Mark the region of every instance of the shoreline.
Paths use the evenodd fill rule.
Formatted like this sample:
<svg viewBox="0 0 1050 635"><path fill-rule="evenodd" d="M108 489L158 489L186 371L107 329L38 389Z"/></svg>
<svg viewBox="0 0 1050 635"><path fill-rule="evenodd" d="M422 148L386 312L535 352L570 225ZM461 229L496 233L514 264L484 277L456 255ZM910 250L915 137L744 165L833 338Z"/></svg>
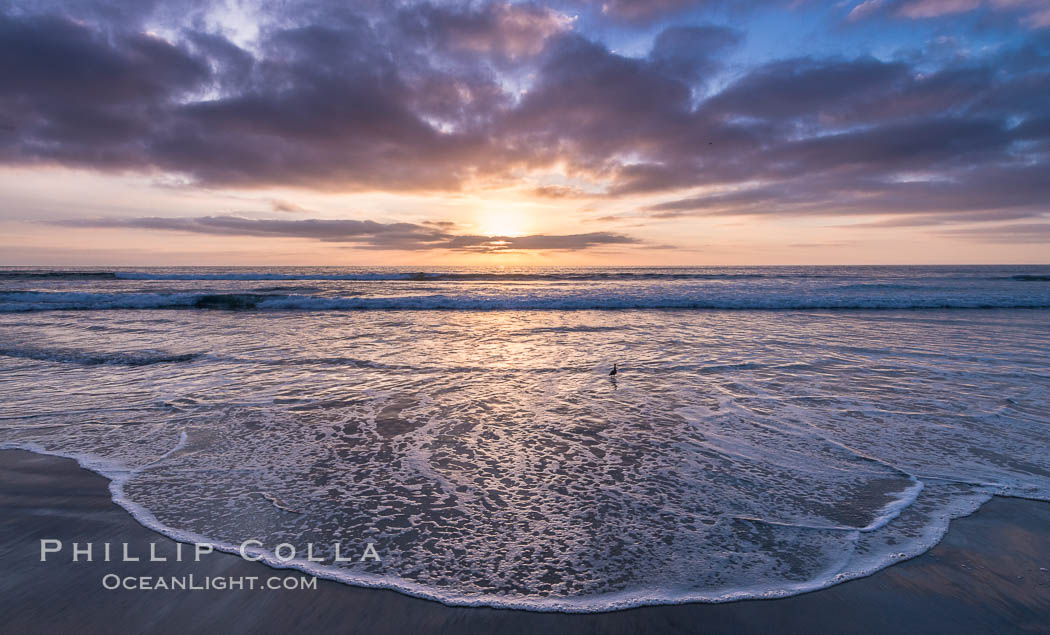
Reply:
<svg viewBox="0 0 1050 635"><path fill-rule="evenodd" d="M457 601L439 596L428 587L415 588L409 583L398 583L381 576L373 580L366 576L358 578L333 574L323 561L316 564L299 558L280 562L271 548L253 544L250 553L254 561L273 570L284 570L357 588L390 591L409 597L437 603L452 608L481 608L555 614L583 615L615 612L641 608L699 604L721 604L755 600L782 599L819 591L853 580L866 578L897 563L921 556L924 552L905 556L863 572L836 575L837 582L804 581L791 588L781 588L764 595L740 591L713 599L704 597L654 598L638 599L637 592L601 596L600 608L567 600L560 603L539 606L526 602L515 602L496 596L474 597ZM77 455L47 450L34 444L16 445L0 444L0 467L4 451L25 452L46 457L74 461L80 468L107 480L111 501L147 531L184 545L209 544L214 552L240 556L242 546L214 540L191 531L175 529L162 523L149 509L127 498L123 490L126 477L130 475L126 469L109 463ZM882 526L896 518L901 511L913 502L923 486L916 479L915 487L908 490L910 498L891 501L865 531ZM183 431L176 446L165 455L171 454L184 446L187 434ZM986 501L971 511L952 518L968 517ZM282 510L279 504L269 501Z"/></svg>
<svg viewBox="0 0 1050 635"><path fill-rule="evenodd" d="M68 552L53 561L39 562L39 539L54 538L68 542L129 543L131 553L145 554L154 542L160 555L174 550L176 542L141 525L111 498L108 479L78 465L75 460L16 450L0 450L0 549L9 573L0 580L0 613L13 631L36 632L75 627L83 633L117 629L166 632L219 628L232 631L277 632L295 627L353 629L392 633L412 630L455 633L475 630L509 632L645 632L769 632L810 632L820 630L857 633L877 633L903 629L922 632L1044 632L1050 620L1050 503L996 496L972 515L953 521L944 539L927 553L864 577L798 595L776 599L646 606L599 613L567 613L450 606L391 590L359 587L318 578L316 589L143 591L105 590L102 576L246 576L306 578L299 570L276 568L217 551L196 562L69 562Z"/></svg>

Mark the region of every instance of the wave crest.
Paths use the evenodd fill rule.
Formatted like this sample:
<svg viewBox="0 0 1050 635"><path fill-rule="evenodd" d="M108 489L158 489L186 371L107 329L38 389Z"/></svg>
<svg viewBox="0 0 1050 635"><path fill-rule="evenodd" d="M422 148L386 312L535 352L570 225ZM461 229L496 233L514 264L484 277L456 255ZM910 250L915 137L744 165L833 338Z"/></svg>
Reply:
<svg viewBox="0 0 1050 635"><path fill-rule="evenodd" d="M694 288L675 292L667 291L636 296L610 291L507 295L453 295L443 294L367 297L229 293L142 293L30 292L0 293L0 312L45 311L49 310L182 309L302 311L405 310L481 311L496 310L553 310L557 311L650 309L707 310L871 310L940 309L1050 308L1050 296L1006 293L924 292L890 295L874 290L870 293L837 293L833 290L801 294L789 292L747 291L712 292Z"/></svg>
<svg viewBox="0 0 1050 635"><path fill-rule="evenodd" d="M84 351L76 349L23 347L0 347L0 356L52 362L69 363L83 365L109 365L142 366L163 363L175 363L191 361L201 357L204 353L175 353L159 350L150 350L115 352Z"/></svg>

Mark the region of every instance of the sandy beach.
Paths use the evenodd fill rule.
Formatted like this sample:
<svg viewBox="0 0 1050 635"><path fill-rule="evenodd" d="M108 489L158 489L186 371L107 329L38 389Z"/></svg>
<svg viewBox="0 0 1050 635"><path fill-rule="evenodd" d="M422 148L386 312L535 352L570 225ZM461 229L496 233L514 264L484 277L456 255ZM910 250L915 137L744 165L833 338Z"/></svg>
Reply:
<svg viewBox="0 0 1050 635"><path fill-rule="evenodd" d="M284 632L292 629L383 633L424 632L576 633L701 632L977 633L1048 632L1050 621L1050 504L1020 499L995 498L973 515L953 522L946 538L930 552L869 577L786 599L650 607L607 613L577 615L453 607L384 590L361 589L319 579L315 590L225 590L145 591L105 590L101 579L110 572L122 576L301 576L297 571L279 571L226 554L203 555L200 562L71 562L68 551L40 562L40 539L50 538L71 542L128 543L131 554L149 554L149 543L157 543L156 554L172 556L176 543L143 527L111 501L106 479L79 467L74 461L13 450L0 452L0 550L7 574L0 578L0 620L8 632L180 632L208 630L228 632Z"/></svg>

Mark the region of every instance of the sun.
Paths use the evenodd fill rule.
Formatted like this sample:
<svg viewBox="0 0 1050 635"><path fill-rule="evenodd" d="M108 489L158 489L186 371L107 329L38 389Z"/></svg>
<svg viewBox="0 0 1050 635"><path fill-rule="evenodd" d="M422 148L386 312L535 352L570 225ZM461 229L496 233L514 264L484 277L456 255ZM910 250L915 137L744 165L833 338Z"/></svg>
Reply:
<svg viewBox="0 0 1050 635"><path fill-rule="evenodd" d="M521 236L526 233L527 219L519 212L506 209L495 210L489 208L479 213L477 224L480 234L487 236L503 236L512 237Z"/></svg>

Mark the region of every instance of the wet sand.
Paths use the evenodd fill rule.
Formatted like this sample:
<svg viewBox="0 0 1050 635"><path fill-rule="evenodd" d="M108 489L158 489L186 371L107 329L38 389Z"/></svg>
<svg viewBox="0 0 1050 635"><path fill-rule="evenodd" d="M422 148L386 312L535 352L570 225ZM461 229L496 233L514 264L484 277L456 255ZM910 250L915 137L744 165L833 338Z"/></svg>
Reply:
<svg viewBox="0 0 1050 635"><path fill-rule="evenodd" d="M1050 503L996 497L971 516L954 521L946 538L928 553L870 576L819 591L785 599L651 607L599 614L578 615L451 607L389 591L356 588L320 579L313 590L132 591L103 589L102 576L214 576L303 577L299 572L275 570L228 554L213 553L194 563L185 546L183 563L173 561L176 543L145 528L110 500L107 479L80 468L74 461L13 450L0 451L0 631L15 633L62 632L253 632L322 631L384 633L742 633L983 633L1050 632ZM169 562L100 562L71 562L71 543L128 543L129 554L148 557L151 542ZM40 562L40 539L62 539L66 550Z"/></svg>

